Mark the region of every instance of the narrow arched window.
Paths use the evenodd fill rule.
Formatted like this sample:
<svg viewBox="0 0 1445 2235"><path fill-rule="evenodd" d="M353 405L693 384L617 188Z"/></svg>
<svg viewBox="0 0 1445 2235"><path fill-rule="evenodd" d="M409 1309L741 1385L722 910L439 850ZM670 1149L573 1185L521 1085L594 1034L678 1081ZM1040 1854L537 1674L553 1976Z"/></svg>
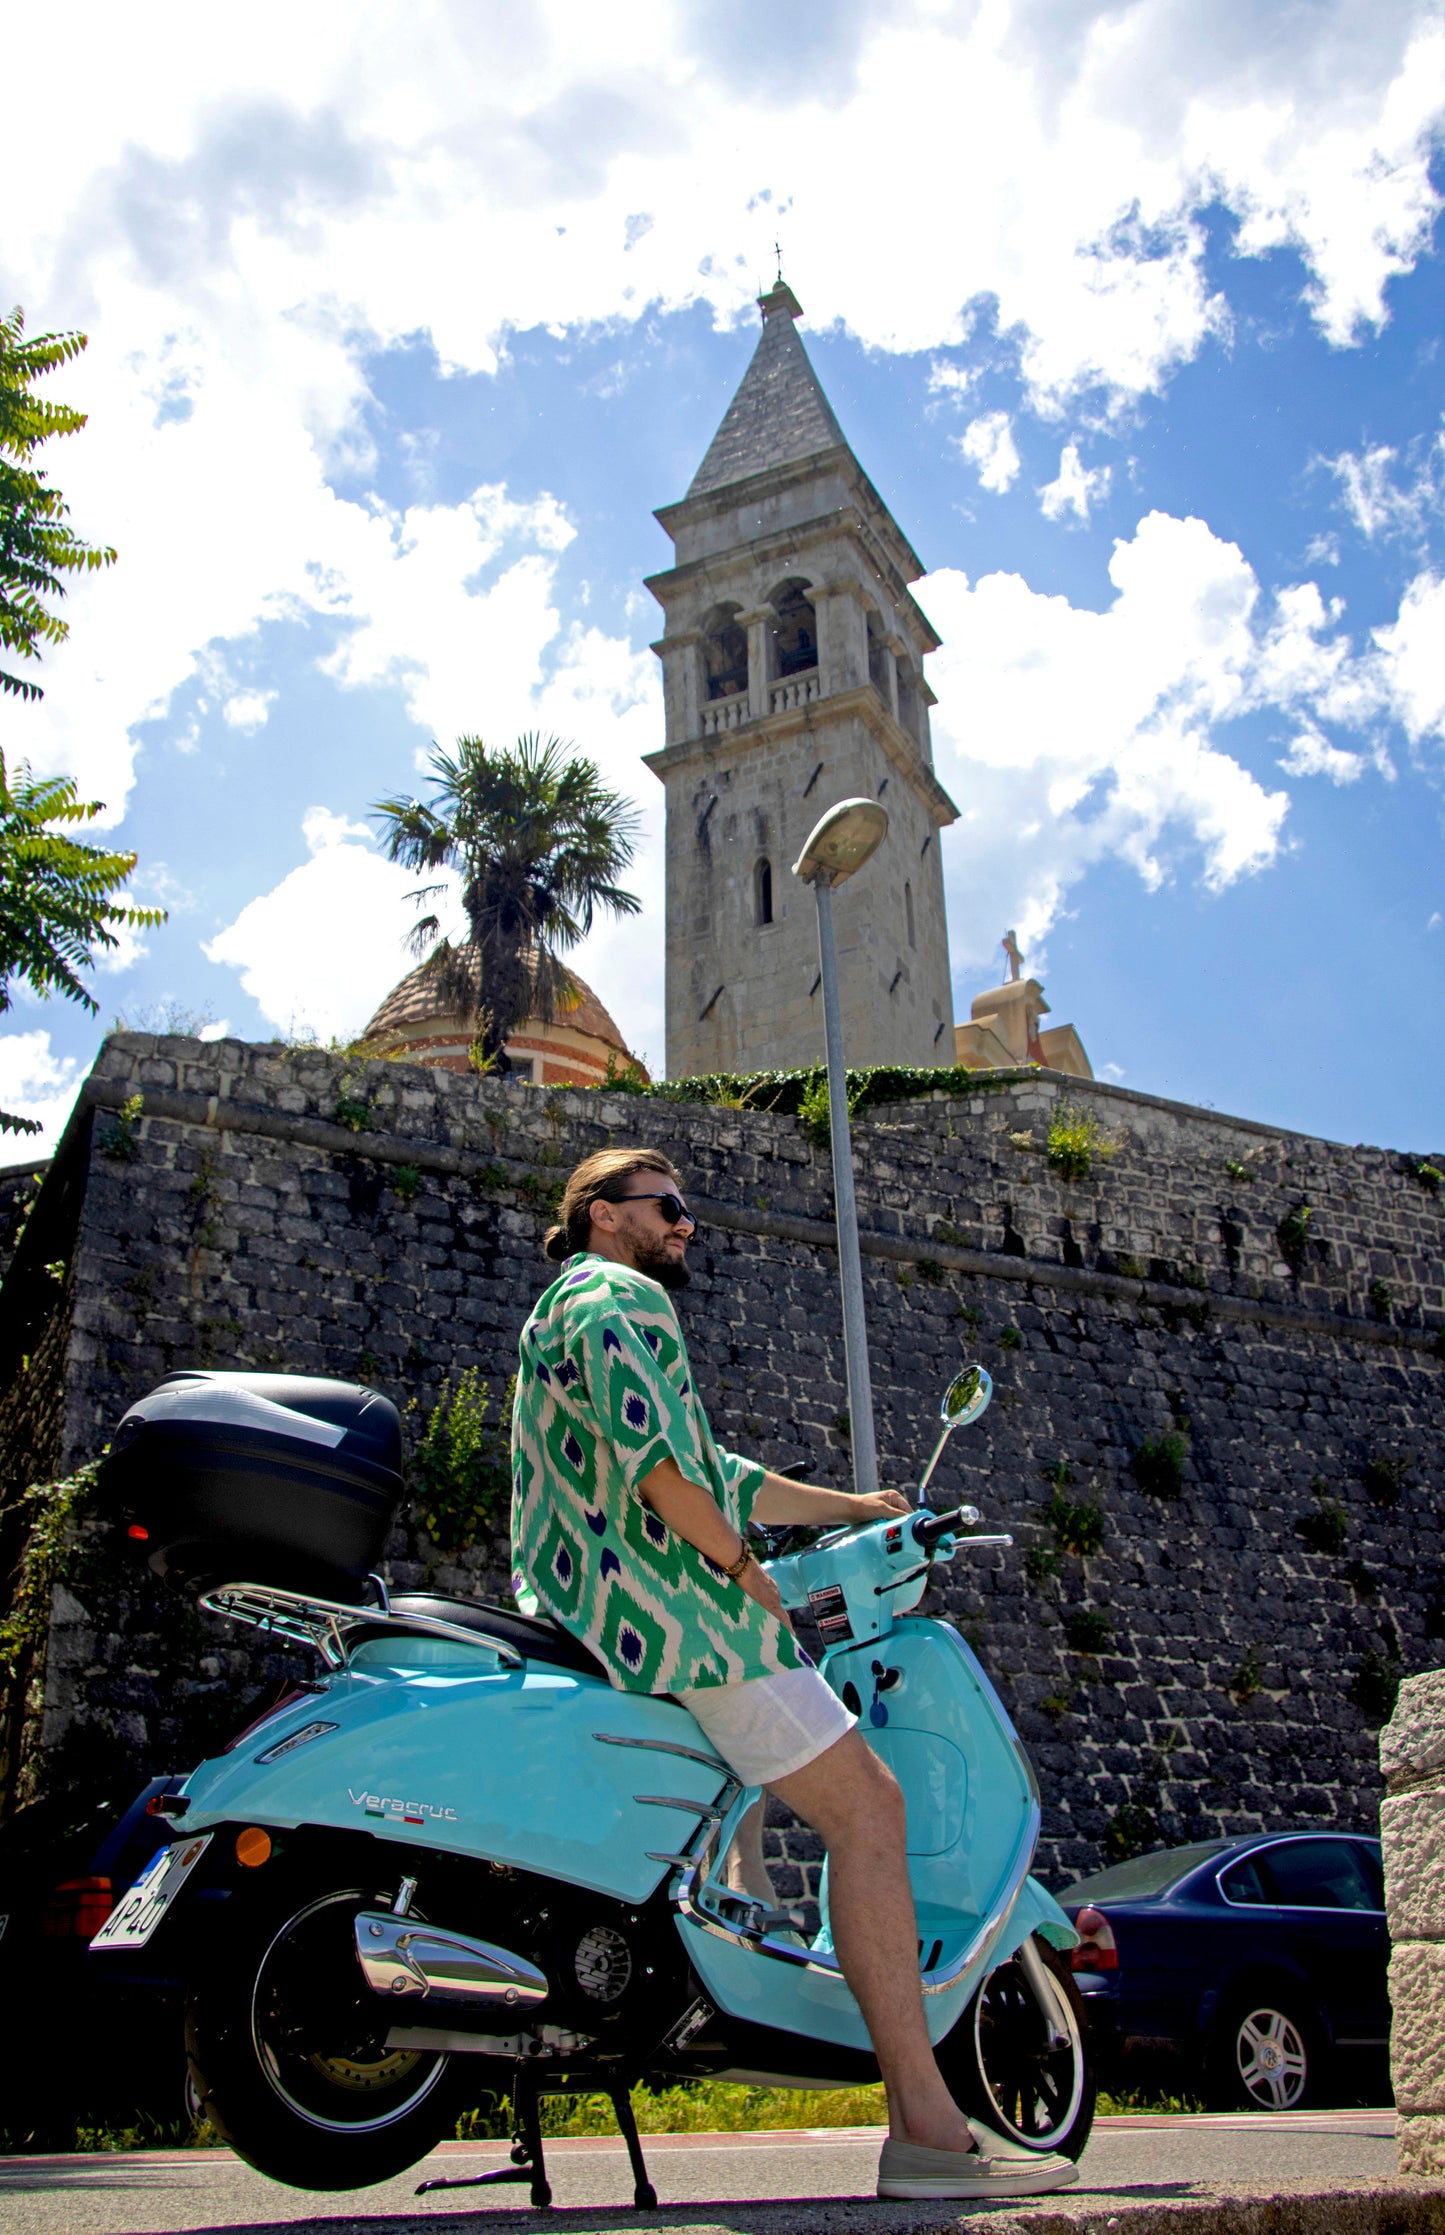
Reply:
<svg viewBox="0 0 1445 2235"><path fill-rule="evenodd" d="M773 920L773 886L771 862L764 856L757 864L755 875L755 921L760 926L771 924Z"/></svg>
<svg viewBox="0 0 1445 2235"><path fill-rule="evenodd" d="M910 948L917 949L914 902L910 883L905 883L904 893L905 905L907 938Z"/></svg>
<svg viewBox="0 0 1445 2235"><path fill-rule="evenodd" d="M734 603L715 607L705 624L703 653L707 696L709 700L746 695L749 681L747 635L737 619L739 609Z"/></svg>

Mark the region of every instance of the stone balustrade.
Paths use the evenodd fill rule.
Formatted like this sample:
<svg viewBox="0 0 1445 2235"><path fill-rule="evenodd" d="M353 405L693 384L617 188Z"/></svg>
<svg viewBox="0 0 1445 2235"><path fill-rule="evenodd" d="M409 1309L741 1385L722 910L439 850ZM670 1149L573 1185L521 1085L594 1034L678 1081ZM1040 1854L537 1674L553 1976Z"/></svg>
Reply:
<svg viewBox="0 0 1445 2235"><path fill-rule="evenodd" d="M1381 1733L1380 1760L1387 1787L1381 1815L1388 1920L1392 1946L1390 1969L1392 2078L1398 2113L1397 2146L1401 2173L1436 2175L1445 2174L1445 1669L1434 1669L1402 1682L1392 1720Z"/></svg>
<svg viewBox="0 0 1445 2235"><path fill-rule="evenodd" d="M718 736L739 728L746 724L750 718L750 702L746 692L703 703L700 712L701 733L705 736Z"/></svg>
<svg viewBox="0 0 1445 2235"><path fill-rule="evenodd" d="M817 669L812 669L770 684L770 709L774 714L818 702L821 696L820 680Z"/></svg>

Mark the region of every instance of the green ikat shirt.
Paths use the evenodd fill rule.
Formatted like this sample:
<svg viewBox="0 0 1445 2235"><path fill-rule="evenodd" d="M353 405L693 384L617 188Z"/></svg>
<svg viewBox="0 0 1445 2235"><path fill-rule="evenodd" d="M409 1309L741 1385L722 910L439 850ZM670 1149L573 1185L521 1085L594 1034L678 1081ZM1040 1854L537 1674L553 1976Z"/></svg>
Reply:
<svg viewBox="0 0 1445 2235"><path fill-rule="evenodd" d="M806 1664L788 1629L650 1510L639 1486L657 1464L671 1456L687 1479L709 1491L732 1526L744 1530L765 1469L718 1448L695 1390L687 1350L670 1297L656 1280L604 1257L584 1252L569 1259L536 1305L521 1338L512 1432L513 1488L511 1515L514 1594L525 1612L546 1611L598 1655L618 1688L652 1694L735 1683Z"/></svg>

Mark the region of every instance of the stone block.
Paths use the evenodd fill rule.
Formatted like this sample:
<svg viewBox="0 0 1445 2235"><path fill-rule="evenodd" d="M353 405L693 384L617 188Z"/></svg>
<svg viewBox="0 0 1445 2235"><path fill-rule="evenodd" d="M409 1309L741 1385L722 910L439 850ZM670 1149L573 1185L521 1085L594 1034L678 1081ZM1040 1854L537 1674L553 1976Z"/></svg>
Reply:
<svg viewBox="0 0 1445 2235"><path fill-rule="evenodd" d="M1385 1876L1387 1915L1392 1941L1419 1940L1445 1941L1445 1788L1444 1784L1387 1797L1382 1806L1380 1820Z"/></svg>
<svg viewBox="0 0 1445 2235"><path fill-rule="evenodd" d="M1396 2104L1401 2113L1430 2112L1445 2115L1445 1943L1405 1941L1396 1945L1390 1959L1389 1989L1392 2008L1391 2067Z"/></svg>
<svg viewBox="0 0 1445 2235"><path fill-rule="evenodd" d="M1404 2114L1399 2118L1396 2131L1397 2164L1401 2175L1445 2178L1445 2116L1438 2113Z"/></svg>
<svg viewBox="0 0 1445 2235"><path fill-rule="evenodd" d="M1379 1748L1380 1768L1387 1781L1402 1776L1419 1776L1445 1770L1445 1669L1433 1669L1407 1679L1401 1684L1393 1716L1380 1735Z"/></svg>

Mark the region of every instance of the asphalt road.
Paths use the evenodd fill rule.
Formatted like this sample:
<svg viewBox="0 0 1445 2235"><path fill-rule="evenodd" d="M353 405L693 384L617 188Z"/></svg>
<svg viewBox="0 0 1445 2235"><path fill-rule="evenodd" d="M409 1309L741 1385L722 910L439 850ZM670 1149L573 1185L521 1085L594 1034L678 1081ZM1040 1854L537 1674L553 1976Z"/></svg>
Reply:
<svg viewBox="0 0 1445 2235"><path fill-rule="evenodd" d="M872 2195L881 2129L857 2128L772 2133L644 2136L644 2146L661 2207L655 2220L634 2218L627 2161L620 2140L556 2139L546 2151L556 2208L538 2216L526 2209L526 2188L487 2188L414 2195L420 2178L479 2172L507 2161L501 2143L449 2143L406 2178L362 2191L321 2194L284 2189L221 2150L0 2159L0 2223L5 2235L177 2235L202 2230L266 2231L303 2224L337 2235L461 2228L485 2212L505 2230L634 2228L742 2231L742 2235L801 2235L808 2229L938 2227L969 2207L878 2203ZM1266 2115L1100 2118L1081 2162L1081 2184L1068 2199L1118 2205L1176 2200L1241 2188L1299 2193L1389 2182L1395 2175L1393 2111Z"/></svg>

